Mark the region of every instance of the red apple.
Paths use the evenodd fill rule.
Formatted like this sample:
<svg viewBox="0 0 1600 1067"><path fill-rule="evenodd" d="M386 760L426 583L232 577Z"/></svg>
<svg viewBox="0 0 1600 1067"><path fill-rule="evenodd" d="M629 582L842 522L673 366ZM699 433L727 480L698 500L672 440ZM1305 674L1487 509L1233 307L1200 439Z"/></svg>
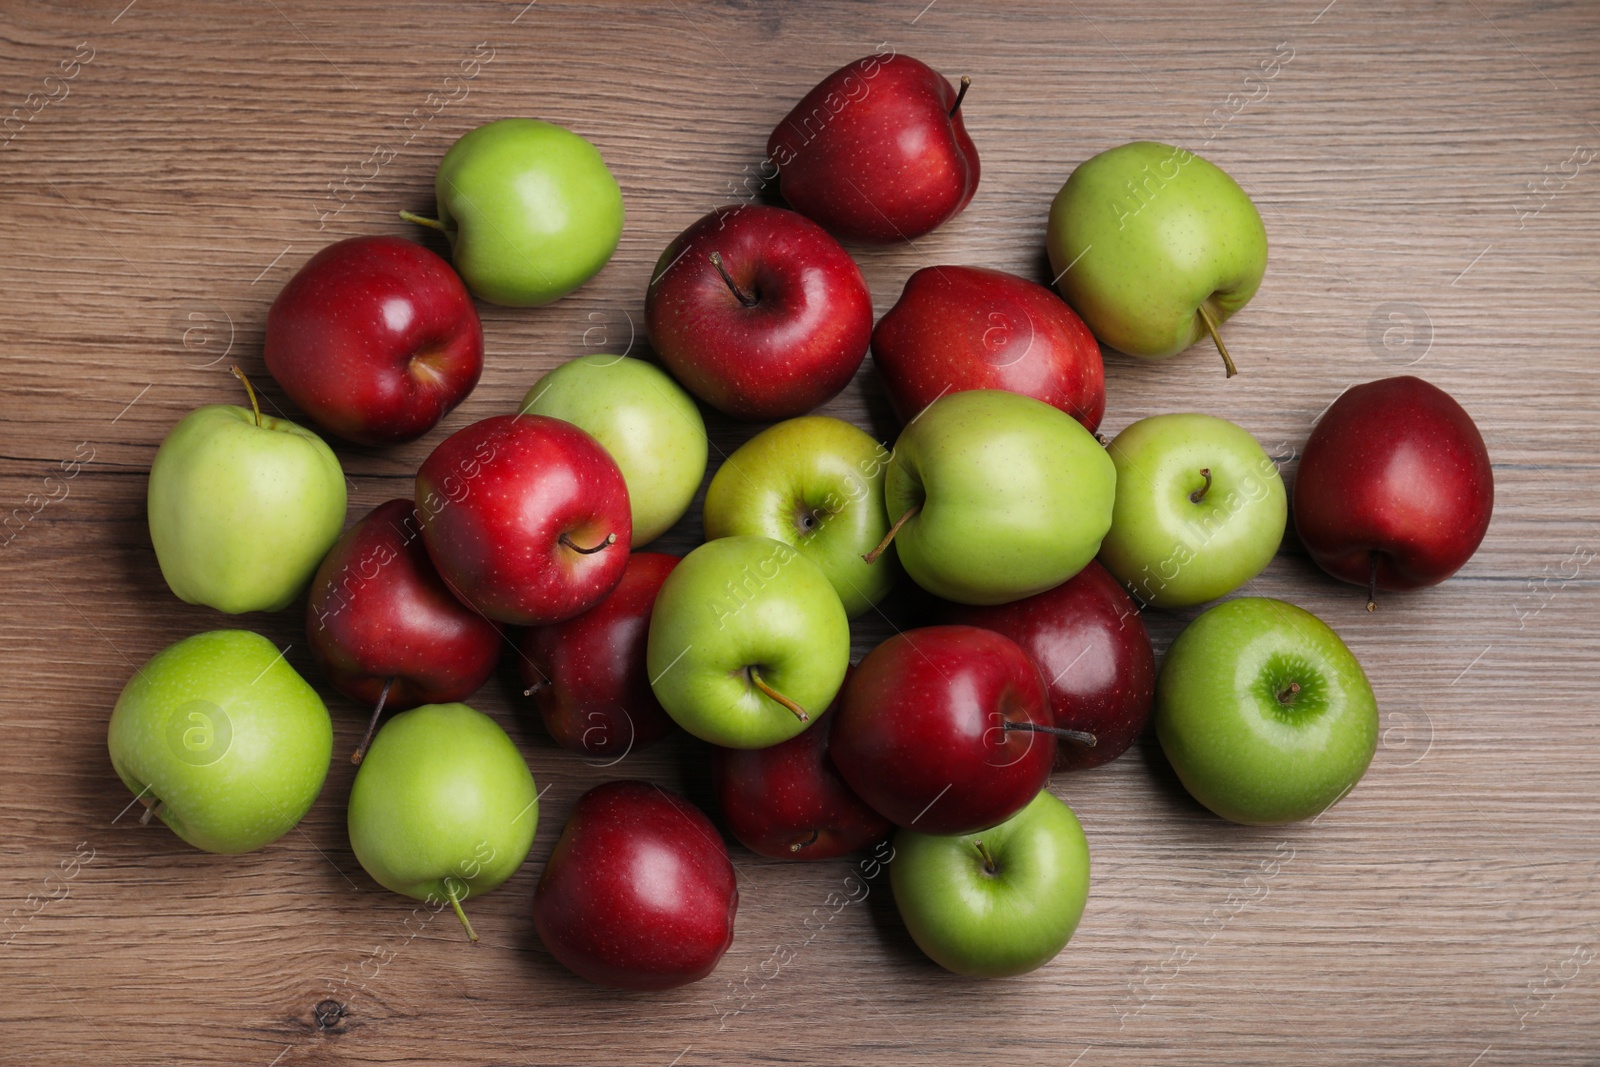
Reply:
<svg viewBox="0 0 1600 1067"><path fill-rule="evenodd" d="M311 652L337 691L374 709L368 731L352 759L359 764L382 709L402 710L422 704L462 701L482 686L494 670L502 638L496 626L453 596L434 568L421 541L419 525L411 500L394 499L376 507L342 535L322 562L311 583L307 609L307 633Z"/></svg>
<svg viewBox="0 0 1600 1067"><path fill-rule="evenodd" d="M616 463L593 437L570 423L540 415L502 415L479 421L451 435L423 462L416 479L416 499L427 551L447 585L463 601L492 620L526 626L558 622L589 610L617 585L627 564L631 538L631 514L626 485Z"/></svg>
<svg viewBox="0 0 1600 1067"><path fill-rule="evenodd" d="M869 292L857 264L837 242L813 222L791 211L758 205L720 207L686 229L663 251L646 294L646 320L651 341L662 362L688 390L719 411L746 420L774 421L806 413L838 393L859 369L871 337L873 308Z"/></svg>
<svg viewBox="0 0 1600 1067"><path fill-rule="evenodd" d="M1054 726L1094 736L1093 746L1064 739L1057 744L1056 770L1076 770L1102 765L1125 753L1147 725L1154 701L1155 661L1149 635L1133 600L1103 566L1093 560L1077 576L1052 589L1018 601L990 607L951 606L947 621L991 629L1013 640L1034 661L1046 683Z"/></svg>
<svg viewBox="0 0 1600 1067"><path fill-rule="evenodd" d="M710 820L683 797L644 781L613 781L593 788L579 798L551 854L536 890L533 907L535 927L554 958L582 977L599 984L627 989L662 990L696 981L709 975L731 944L738 901L734 870L720 836Z"/></svg>
<svg viewBox="0 0 1600 1067"><path fill-rule="evenodd" d="M422 436L472 391L483 368L483 339L479 318L465 285L447 262L422 246L391 236L350 238L326 247L310 259L282 289L267 314L264 348L266 367L293 401L319 425L344 439L361 444L391 444Z"/></svg>
<svg viewBox="0 0 1600 1067"><path fill-rule="evenodd" d="M767 144L768 158L778 169L780 191L789 204L843 239L887 243L911 240L928 233L963 210L976 192L980 171L977 152L964 127L960 106L968 81L958 91L943 76L915 58L892 54L864 57L833 72L808 93L774 129Z"/></svg>
<svg viewBox="0 0 1600 1067"><path fill-rule="evenodd" d="M764 749L732 749L713 747L711 768L713 781L725 819L740 842L760 855L775 859L814 860L831 858L859 850L885 837L892 826L849 789L828 756L829 740L838 700L815 724L788 740Z"/></svg>
<svg viewBox="0 0 1600 1067"><path fill-rule="evenodd" d="M1460 568L1478 548L1489 525L1493 504L1493 474L1485 443L1469 414L1443 390L1414 376L1381 379L1348 389L1330 406L1314 428L1303 450L1293 491L1293 510L1297 531L1313 561L1336 578L1369 587L1369 611L1373 606L1372 589L1405 590L1440 583Z"/></svg>
<svg viewBox="0 0 1600 1067"><path fill-rule="evenodd" d="M645 661L650 614L662 584L679 559L663 553L635 552L628 558L620 583L594 607L566 621L525 630L519 642L521 676L533 695L547 731L562 748L614 761L665 736L676 727L653 694Z"/></svg>
<svg viewBox="0 0 1600 1067"><path fill-rule="evenodd" d="M1099 347L1092 332L1069 306L1047 287L1006 272L967 266L936 266L920 269L909 278L899 300L877 324L872 337L872 355L897 416L905 424L944 393L978 389L1001 389L1034 397L1073 416L1091 432L1097 430L1105 408L1104 371Z"/></svg>
<svg viewBox="0 0 1600 1067"><path fill-rule="evenodd" d="M987 629L956 625L912 629L882 642L860 662L843 689L829 746L833 761L848 785L875 810L899 826L930 834L964 834L994 826L1022 809L1046 785L1057 746L1044 681L1028 656L1011 640Z"/></svg>

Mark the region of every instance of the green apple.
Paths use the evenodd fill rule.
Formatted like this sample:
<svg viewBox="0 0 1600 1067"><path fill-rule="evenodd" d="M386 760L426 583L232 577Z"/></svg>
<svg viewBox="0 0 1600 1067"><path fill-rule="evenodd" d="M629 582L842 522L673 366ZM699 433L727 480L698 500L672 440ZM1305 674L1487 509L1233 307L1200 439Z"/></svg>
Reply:
<svg viewBox="0 0 1600 1067"><path fill-rule="evenodd" d="M896 570L891 559L871 566L862 557L886 535L890 525L884 506L882 484L889 451L858 427L828 416L807 416L780 422L755 436L730 455L713 478L704 501L705 536L708 540L733 535L759 535L789 543L823 570L852 619L882 599L894 582Z"/></svg>
<svg viewBox="0 0 1600 1067"><path fill-rule="evenodd" d="M115 772L141 802L186 842L209 852L232 854L250 851L278 839L297 824L317 798L328 771L332 748L332 722L323 701L267 638L246 630L221 630L197 634L171 645L149 660L125 685L111 715L107 743Z"/></svg>
<svg viewBox="0 0 1600 1067"><path fill-rule="evenodd" d="M662 535L688 510L706 470L708 446L704 421L692 398L662 369L645 361L607 354L590 354L567 362L542 376L525 395L519 412L554 417L576 425L597 439L615 460L626 481L632 513L632 545L635 549Z"/></svg>
<svg viewBox="0 0 1600 1067"><path fill-rule="evenodd" d="M1231 592L1260 573L1279 549L1287 519L1287 495L1276 465L1249 432L1231 422L1208 415L1188 413L1149 417L1130 424L1106 448L1117 470L1116 497L1110 530L1101 546L1100 561L1143 602L1168 609L1200 604Z"/></svg>
<svg viewBox="0 0 1600 1067"><path fill-rule="evenodd" d="M1374 695L1360 664L1335 632L1312 614L1280 600L1241 597L1213 607L1194 620L1171 645L1158 678L1154 720L1161 747L1184 786L1198 801L1223 818L1246 824L1282 824L1314 816L1346 795L1363 775L1375 752L1379 718Z"/></svg>
<svg viewBox="0 0 1600 1067"><path fill-rule="evenodd" d="M959 974L976 977L1006 977L1033 971L1057 956L1074 934L1086 904L1090 878L1090 855L1083 829L1071 809L1047 791L1041 791L1026 807L995 827L973 834L954 836L932 835L901 829L895 836L890 884L901 916L918 947L942 967Z"/></svg>
<svg viewBox="0 0 1600 1067"><path fill-rule="evenodd" d="M526 307L550 303L579 287L602 268L616 249L625 219L621 190L594 145L562 127L538 120L511 118L488 123L464 134L446 153L436 174L437 220L402 212L400 217L445 231L453 249L453 264L473 294L493 304Z"/></svg>
<svg viewBox="0 0 1600 1067"><path fill-rule="evenodd" d="M1094 557L1110 525L1117 477L1113 463L1096 439L1071 416L1036 399L997 389L948 393L933 402L902 431L886 469L884 491L887 514L895 520L893 542L906 572L925 590L954 602L979 605L1006 603L1049 589L1074 576Z"/></svg>
<svg viewBox="0 0 1600 1067"><path fill-rule="evenodd" d="M260 414L251 391L252 411L228 404L198 408L179 421L160 446L149 474L147 506L150 533L161 572L174 593L188 603L203 604L231 614L282 609L295 600L341 532L346 510L346 480L336 456L316 434L290 421Z"/></svg>
<svg viewBox="0 0 1600 1067"><path fill-rule="evenodd" d="M489 717L462 703L424 705L398 714L380 729L362 762L351 791L348 812L348 833L356 858L375 881L395 892L439 906L448 900L472 940L478 940L460 904L471 895L489 892L509 879L524 862L534 838L538 818L537 791L526 761L506 733Z"/></svg>
<svg viewBox="0 0 1600 1067"><path fill-rule="evenodd" d="M1251 300L1265 275L1268 242L1260 215L1247 194L1226 172L1188 150L1154 142L1133 142L1101 153L1079 165L1055 197L1048 219L1047 246L1058 289L1104 344L1131 355L1161 359L1180 352L1208 333L1215 339L1230 377L1235 369L1216 328Z"/></svg>
<svg viewBox="0 0 1600 1067"><path fill-rule="evenodd" d="M684 557L663 583L652 611L647 644L647 669L654 693L667 713L688 732L718 746L747 749L770 747L800 733L828 708L842 683L849 662L850 633L844 609L826 574L791 544L759 536L729 536L705 543Z"/></svg>

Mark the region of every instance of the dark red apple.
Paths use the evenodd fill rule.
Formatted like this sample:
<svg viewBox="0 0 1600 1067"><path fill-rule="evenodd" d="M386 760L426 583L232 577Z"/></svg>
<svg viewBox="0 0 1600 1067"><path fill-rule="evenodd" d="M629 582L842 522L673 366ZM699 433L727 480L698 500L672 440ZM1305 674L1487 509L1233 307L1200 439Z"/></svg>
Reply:
<svg viewBox="0 0 1600 1067"><path fill-rule="evenodd" d="M1493 476L1487 448L1472 418L1448 393L1416 377L1402 375L1349 388L1324 412L1303 449L1292 496L1296 528L1313 561L1334 577L1369 588L1369 611L1373 589L1406 590L1439 583L1454 573L1473 555L1488 529L1493 506Z"/></svg>
<svg viewBox="0 0 1600 1067"><path fill-rule="evenodd" d="M963 266L932 266L917 271L908 280L899 300L873 329L872 357L898 418L905 424L944 393L978 389L1002 389L1033 397L1069 413L1093 433L1098 427L1105 408L1104 370L1097 340L1082 319L1049 288L1003 271Z"/></svg>
<svg viewBox="0 0 1600 1067"><path fill-rule="evenodd" d="M492 620L519 625L542 625L570 618L592 608L616 586L626 566L631 542L631 511L625 482L614 460L593 437L570 423L539 415L501 415L482 420L452 434L423 462L416 479L416 500L428 553L444 581L459 598Z"/></svg>
<svg viewBox="0 0 1600 1067"><path fill-rule="evenodd" d="M951 625L909 630L882 642L860 662L843 689L829 745L831 757L847 784L869 805L896 825L929 834L964 834L994 826L1027 805L1047 783L1056 748L1045 684L1034 664L1017 644L996 632L971 626Z"/></svg>
<svg viewBox="0 0 1600 1067"><path fill-rule="evenodd" d="M724 816L738 841L762 856L787 860L820 860L854 852L886 837L892 825L857 796L839 774L827 752L838 700L817 722L793 738L764 749L713 748L711 769L714 786Z"/></svg>
<svg viewBox="0 0 1600 1067"><path fill-rule="evenodd" d="M789 204L843 239L887 243L909 240L925 235L963 210L976 192L980 171L978 154L965 129L960 107L968 83L965 78L959 91L929 66L911 57L893 54L867 56L835 71L814 87L774 129L767 144L768 158L778 171L780 191Z"/></svg>
<svg viewBox="0 0 1600 1067"><path fill-rule="evenodd" d="M744 420L773 421L804 414L834 396L851 380L864 358L871 337L873 306L864 278L851 256L815 223L791 211L757 204L718 208L689 227L668 245L658 262L646 296L646 320L651 342L662 362L689 391L719 411Z"/></svg>
<svg viewBox="0 0 1600 1067"><path fill-rule="evenodd" d="M603 600L585 612L566 621L525 630L519 640L521 677L532 693L544 724L551 737L566 749L613 761L659 740L676 727L653 694L646 665L646 650L651 610L663 582L678 562L677 556L637 551L629 557L620 582Z"/></svg>
<svg viewBox="0 0 1600 1067"><path fill-rule="evenodd" d="M382 709L401 710L423 704L462 701L482 686L494 670L502 638L496 626L452 595L434 568L423 545L412 501L398 498L379 505L344 533L325 557L311 583L307 609L307 633L311 652L337 691L374 709L371 725L352 759L359 764Z"/></svg>
<svg viewBox="0 0 1600 1067"><path fill-rule="evenodd" d="M533 907L535 927L554 958L583 978L602 985L637 990L663 990L697 981L711 973L732 942L738 897L734 871L721 837L708 818L684 798L645 781L609 781L580 796L549 858L536 890Z"/></svg>
<svg viewBox="0 0 1600 1067"><path fill-rule="evenodd" d="M446 261L422 246L393 237L373 236L346 239L318 251L285 285L267 313L264 347L266 367L289 396L317 424L344 439L363 444L390 444L415 439L428 431L469 394L479 379L484 359L480 320L465 285Z"/></svg>
<svg viewBox="0 0 1600 1067"><path fill-rule="evenodd" d="M1078 575L1055 588L1018 601L990 607L952 605L947 614L948 621L991 629L1013 640L1034 661L1046 683L1054 726L1094 736L1094 745L1062 739L1057 745L1055 769L1076 770L1102 765L1122 755L1143 731L1152 712L1156 670L1149 634L1131 597L1100 563L1092 561Z"/></svg>

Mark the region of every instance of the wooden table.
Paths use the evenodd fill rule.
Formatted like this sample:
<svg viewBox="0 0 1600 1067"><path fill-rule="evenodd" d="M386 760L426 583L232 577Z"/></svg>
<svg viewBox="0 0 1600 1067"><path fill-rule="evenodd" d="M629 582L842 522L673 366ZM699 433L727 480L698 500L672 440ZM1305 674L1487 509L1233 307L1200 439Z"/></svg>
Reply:
<svg viewBox="0 0 1600 1067"><path fill-rule="evenodd" d="M4 679L0 788L0 1061L10 1064L698 1063L1429 1064L1595 1063L1600 1039L1600 759L1596 759L1597 387L1593 312L1599 299L1599 10L1512 0L1250 4L857 3L257 3L108 2L10 8L0 21L4 125L0 506L17 516L0 551ZM447 918L404 926L413 904L374 885L352 857L343 822L353 768L341 759L299 831L251 856L203 855L133 816L104 750L106 716L133 666L188 633L234 624L259 629L314 679L296 611L234 620L177 602L159 577L142 509L149 462L173 421L198 404L239 399L227 367L237 360L285 407L259 360L264 312L277 290L317 248L351 234L410 233L394 212L430 208L433 167L455 137L488 119L531 114L571 127L597 143L623 186L629 218L617 256L593 282L553 307L529 312L483 307L489 365L475 394L424 441L386 450L343 448L352 514L409 490L414 468L446 431L512 407L538 373L588 350L642 350L642 290L662 245L703 212L740 195L775 122L822 74L885 43L975 82L964 109L984 162L981 191L963 216L915 244L860 253L880 314L916 267L961 261L1044 277L1043 224L1051 196L1077 162L1135 137L1178 141L1218 162L1257 199L1273 244L1266 285L1228 331L1243 373L1227 382L1205 348L1159 365L1108 356L1108 432L1155 412L1198 409L1242 422L1292 471L1317 414L1349 383L1417 372L1459 397L1478 421L1496 462L1497 514L1479 554L1447 585L1362 610L1363 596L1314 569L1293 539L1250 591L1293 600L1330 621L1367 665L1383 711L1382 747L1361 787L1313 825L1251 830L1219 822L1188 800L1150 743L1109 767L1052 781L1085 822L1095 862L1090 906L1067 952L1027 978L976 984L937 970L908 941L881 876L863 903L827 908L855 864L782 865L733 849L742 899L734 947L706 982L659 996L601 992L560 969L533 933L529 901L544 859L579 793L617 775L645 776L705 800L704 749L680 742L601 769L552 747L504 672L474 700L513 732L546 793L533 856L507 887L475 903L477 947ZM871 366L826 410L893 435ZM360 709L330 695L340 752L357 738ZM1195 612L1151 615L1158 653ZM751 431L713 420L715 452L726 454ZM679 553L697 540L693 517L664 542ZM858 628L857 656L889 632L882 622Z"/></svg>

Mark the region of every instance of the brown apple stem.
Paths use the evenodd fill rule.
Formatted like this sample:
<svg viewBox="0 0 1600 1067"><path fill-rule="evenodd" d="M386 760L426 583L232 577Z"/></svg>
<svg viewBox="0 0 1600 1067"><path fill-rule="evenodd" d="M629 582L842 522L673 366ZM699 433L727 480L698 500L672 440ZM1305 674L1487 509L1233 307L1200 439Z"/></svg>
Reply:
<svg viewBox="0 0 1600 1067"><path fill-rule="evenodd" d="M448 228L441 220L417 214L403 209L398 214L402 220L443 232L448 232Z"/></svg>
<svg viewBox="0 0 1600 1067"><path fill-rule="evenodd" d="M1368 597L1366 609L1369 613L1375 611L1377 606L1375 601L1378 555L1376 551L1370 551L1369 556L1369 570Z"/></svg>
<svg viewBox="0 0 1600 1067"><path fill-rule="evenodd" d="M1208 308L1203 302L1198 309L1198 313L1206 330L1209 334L1220 354L1225 365L1226 377L1231 378L1237 374L1237 369L1220 335L1218 325Z"/></svg>
<svg viewBox="0 0 1600 1067"><path fill-rule="evenodd" d="M146 804L145 810L141 816L139 822L141 826L148 826L163 806L163 801L156 799L152 802L148 799L143 802Z"/></svg>
<svg viewBox="0 0 1600 1067"><path fill-rule="evenodd" d="M980 840L976 840L974 844L982 859L984 864L985 872L992 875L998 872L998 866L987 846Z"/></svg>
<svg viewBox="0 0 1600 1067"><path fill-rule="evenodd" d="M1286 706L1290 705L1294 702L1294 698L1301 690L1300 685L1296 682L1291 682L1289 686L1277 692L1276 698L1280 704Z"/></svg>
<svg viewBox="0 0 1600 1067"><path fill-rule="evenodd" d="M257 396L250 381L238 366L234 364L231 368L231 373L242 382L247 392L252 410L254 414L254 423L259 428L262 424L260 411Z"/></svg>
<svg viewBox="0 0 1600 1067"><path fill-rule="evenodd" d="M1096 747L1098 738L1092 733L1053 726L1047 726L1025 721L1015 722L1007 721L1002 729L1009 731L1014 730L1037 733L1045 733L1089 747Z"/></svg>
<svg viewBox="0 0 1600 1067"><path fill-rule="evenodd" d="M531 697L536 693L551 684L548 679L540 679L524 689L523 694L526 697Z"/></svg>
<svg viewBox="0 0 1600 1067"><path fill-rule="evenodd" d="M356 765L361 765L367 752L393 685L396 679L390 676L385 682L381 690L363 736L358 746L351 756L351 762Z"/></svg>
<svg viewBox="0 0 1600 1067"><path fill-rule="evenodd" d="M455 882L453 878L447 877L444 882L448 898L456 915L466 932L470 942L476 943L479 939L468 918L461 904L459 895L455 887Z"/></svg>
<svg viewBox="0 0 1600 1067"><path fill-rule="evenodd" d="M614 544L617 539L614 532L608 534L604 540L598 544L587 548L578 546L567 533L562 533L558 539L559 543L580 554L587 555L596 553Z"/></svg>
<svg viewBox="0 0 1600 1067"><path fill-rule="evenodd" d="M1200 472L1204 480L1202 487L1189 495L1189 499L1191 503L1198 504L1202 502L1210 488L1212 483L1212 476L1209 468L1202 468Z"/></svg>
<svg viewBox="0 0 1600 1067"><path fill-rule="evenodd" d="M955 101L948 112L948 118L954 119L971 85L971 78L968 76L962 76L960 80L958 92Z"/></svg>
<svg viewBox="0 0 1600 1067"><path fill-rule="evenodd" d="M904 524L920 512L923 504L919 503L911 507L897 519L877 546L862 556L863 560L870 565L876 562L887 549Z"/></svg>
<svg viewBox="0 0 1600 1067"><path fill-rule="evenodd" d="M791 852L798 852L807 847L815 843L820 837L820 833L818 829L813 828L810 833L809 837L799 842L794 843L789 846Z"/></svg>
<svg viewBox="0 0 1600 1067"><path fill-rule="evenodd" d="M733 294L744 307L752 307L759 301L756 297L742 291L733 279L727 269L719 252L714 251L709 254L709 259Z"/></svg>
<svg viewBox="0 0 1600 1067"><path fill-rule="evenodd" d="M753 666L748 669L750 677L754 685L765 695L790 711L802 722L809 722L809 716L803 707L775 690L762 679L758 668Z"/></svg>

